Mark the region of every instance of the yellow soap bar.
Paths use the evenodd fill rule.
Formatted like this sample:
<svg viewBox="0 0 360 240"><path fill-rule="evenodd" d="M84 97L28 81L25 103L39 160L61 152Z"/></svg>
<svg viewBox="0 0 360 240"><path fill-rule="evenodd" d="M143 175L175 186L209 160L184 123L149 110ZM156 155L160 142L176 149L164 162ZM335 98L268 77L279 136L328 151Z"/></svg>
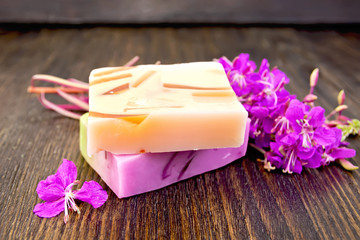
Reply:
<svg viewBox="0 0 360 240"><path fill-rule="evenodd" d="M88 132L88 155L104 150L117 154L133 154L147 152L167 152L230 147L240 147L243 143L247 117L247 112L239 102L229 83L221 64L214 62L197 62L190 63L167 65L141 65L133 67L111 67L96 69L91 72L89 80L89 107Z"/></svg>

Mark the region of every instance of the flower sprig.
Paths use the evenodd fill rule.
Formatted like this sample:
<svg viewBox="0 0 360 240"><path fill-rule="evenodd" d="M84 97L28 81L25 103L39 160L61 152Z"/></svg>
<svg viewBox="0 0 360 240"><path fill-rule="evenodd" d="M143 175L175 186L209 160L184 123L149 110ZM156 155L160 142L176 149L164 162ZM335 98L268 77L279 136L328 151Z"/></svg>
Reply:
<svg viewBox="0 0 360 240"><path fill-rule="evenodd" d="M342 113L348 107L344 105L345 97L344 91L340 91L338 98L338 105L327 117L323 108L314 104L317 97L314 92L319 76L319 70L315 68L310 77L310 91L302 101L297 100L295 95L291 95L284 87L290 81L286 74L275 67L271 69L267 60L263 59L258 71L255 63L249 59L249 54L241 54L231 61L225 57L215 60L222 64L232 87L241 102L249 113L251 119L250 136L254 142L251 146L263 153L264 157L262 161L266 170L282 169L284 173L301 173L303 168L316 168L327 165L336 160L347 170L354 170L358 168L345 159L355 156L355 150L347 148L347 143L343 141L350 134L359 134L360 126L359 120L346 118ZM336 119L330 120L334 115Z"/></svg>

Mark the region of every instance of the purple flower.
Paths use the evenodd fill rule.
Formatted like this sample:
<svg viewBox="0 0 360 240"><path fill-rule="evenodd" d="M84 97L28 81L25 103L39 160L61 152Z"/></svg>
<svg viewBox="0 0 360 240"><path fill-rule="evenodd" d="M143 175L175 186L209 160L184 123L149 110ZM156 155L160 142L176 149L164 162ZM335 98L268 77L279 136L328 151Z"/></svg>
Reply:
<svg viewBox="0 0 360 240"><path fill-rule="evenodd" d="M275 120L275 124L273 128L271 129L271 133L275 133L276 135L281 136L290 132L290 124L288 119L284 116L280 115Z"/></svg>
<svg viewBox="0 0 360 240"><path fill-rule="evenodd" d="M302 171L302 167L301 160L299 156L298 139L299 139L298 135L294 134L289 134L282 137L279 141L270 143L270 147L273 153L268 160L271 164L278 168L282 168L284 173L292 173L294 172L299 173Z"/></svg>
<svg viewBox="0 0 360 240"><path fill-rule="evenodd" d="M218 62L222 64L225 71L229 79L231 85L233 89L238 96L242 96L248 94L251 90L248 86L249 82L254 81L251 79L258 76L253 74L256 67L255 63L253 61L249 61L249 54L242 53L238 56L232 62L225 57L219 58Z"/></svg>
<svg viewBox="0 0 360 240"><path fill-rule="evenodd" d="M309 106L295 99L291 101L285 115L295 133L299 134L301 143L301 147L306 148L310 148L318 144L325 146L329 145L335 142L335 132L328 128L322 126L325 122L325 110L321 107L317 106L312 108L308 111Z"/></svg>
<svg viewBox="0 0 360 240"><path fill-rule="evenodd" d="M37 204L34 208L33 212L39 217L50 218L58 215L63 211L65 211L64 222L68 222L68 209L71 209L80 214L80 210L75 203L75 199L87 202L91 204L95 208L102 206L106 201L108 197L107 193L96 181L85 182L80 190L72 190L73 186L77 185L80 183L77 179L77 170L75 164L67 159L63 159L63 162L60 166L55 174L49 176L44 180L40 181L36 190L40 199L44 200L46 202Z"/></svg>
<svg viewBox="0 0 360 240"><path fill-rule="evenodd" d="M353 149L346 148L344 147L342 142L341 141L342 136L342 132L340 129L336 128L331 128L334 132L335 138L335 142L325 147L320 146L317 150L317 151L321 156L322 157L321 164L323 166L325 166L334 161L337 159L341 159L354 157L356 154L355 150Z"/></svg>
<svg viewBox="0 0 360 240"><path fill-rule="evenodd" d="M250 129L250 136L255 142L254 147L264 154L264 167L268 170L279 168L288 173L300 173L303 167L316 168L338 159L342 165L346 165L346 169L356 169L343 158L355 156L355 151L344 146L338 131L334 129L342 119L341 111L345 109L344 96L340 95L339 106L326 117L324 108L314 106L314 101L318 98L312 93L318 79L318 69L315 69L310 78L310 91L302 103L296 99L296 95L290 95L285 86L290 81L286 74L275 67L270 70L268 61L263 59L258 71L254 62L249 60L249 54L241 54L231 62L224 56L217 61L222 64L232 87L238 98L248 112L251 120ZM326 119L337 113L340 114L335 121L330 122ZM360 129L360 123L357 128Z"/></svg>

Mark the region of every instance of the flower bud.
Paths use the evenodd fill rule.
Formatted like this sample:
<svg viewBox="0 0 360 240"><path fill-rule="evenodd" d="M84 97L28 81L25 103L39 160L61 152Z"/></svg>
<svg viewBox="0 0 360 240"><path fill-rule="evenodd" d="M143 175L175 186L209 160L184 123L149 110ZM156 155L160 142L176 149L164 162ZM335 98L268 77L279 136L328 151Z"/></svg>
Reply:
<svg viewBox="0 0 360 240"><path fill-rule="evenodd" d="M339 162L341 166L345 169L349 171L356 170L360 167L354 165L350 162L348 160L341 158L343 159L339 159Z"/></svg>
<svg viewBox="0 0 360 240"><path fill-rule="evenodd" d="M303 101L303 102L307 103L308 102L315 102L313 101L317 100L317 96L313 94L309 94L307 95L306 95Z"/></svg>
<svg viewBox="0 0 360 240"><path fill-rule="evenodd" d="M310 76L310 87L312 88L316 86L318 80L319 74L319 69L317 68L315 68L312 72Z"/></svg>
<svg viewBox="0 0 360 240"><path fill-rule="evenodd" d="M335 108L336 113L337 112L340 112L348 108L348 106L346 105L339 105L339 106Z"/></svg>
<svg viewBox="0 0 360 240"><path fill-rule="evenodd" d="M344 90L341 90L338 95L337 97L338 103L339 105L343 105L345 101L345 95Z"/></svg>

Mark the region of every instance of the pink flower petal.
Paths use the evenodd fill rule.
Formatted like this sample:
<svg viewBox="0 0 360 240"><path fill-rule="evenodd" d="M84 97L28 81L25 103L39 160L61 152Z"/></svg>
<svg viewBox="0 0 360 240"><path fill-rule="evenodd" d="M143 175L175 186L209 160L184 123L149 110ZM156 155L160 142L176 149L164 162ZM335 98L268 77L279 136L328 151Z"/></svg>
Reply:
<svg viewBox="0 0 360 240"><path fill-rule="evenodd" d="M61 198L61 199L51 202L40 203L35 206L33 211L37 216L45 218L50 218L56 216L62 212L62 210L63 212L65 207L64 202L64 198Z"/></svg>
<svg viewBox="0 0 360 240"><path fill-rule="evenodd" d="M36 190L40 199L50 202L57 200L65 196L64 192L64 188L62 182L62 180L56 175L50 175L44 180L40 181L38 185Z"/></svg>
<svg viewBox="0 0 360 240"><path fill-rule="evenodd" d="M58 169L56 173L56 175L60 178L62 182L63 190L64 191L66 187L75 181L77 177L77 171L76 166L73 162L66 159L63 159L63 162Z"/></svg>
<svg viewBox="0 0 360 240"><path fill-rule="evenodd" d="M335 158L336 159L347 158L351 158L355 156L356 155L356 151L353 149L341 147L336 148L332 149L331 154L330 152L331 157Z"/></svg>
<svg viewBox="0 0 360 240"><path fill-rule="evenodd" d="M82 187L79 191L75 192L75 196L74 198L88 203L92 205L95 209L103 205L106 201L108 197L107 193L106 191L102 189L101 185L94 181L89 181L91 182L84 182L83 186Z"/></svg>
<svg viewBox="0 0 360 240"><path fill-rule="evenodd" d="M317 144L319 144L323 146L327 146L332 144L335 143L336 137L336 132L332 129L321 127L319 127L314 133L314 140L315 140Z"/></svg>
<svg viewBox="0 0 360 240"><path fill-rule="evenodd" d="M325 109L319 106L315 106L317 107L313 107L308 114L309 124L313 126L314 127L319 127L323 125L325 121Z"/></svg>

